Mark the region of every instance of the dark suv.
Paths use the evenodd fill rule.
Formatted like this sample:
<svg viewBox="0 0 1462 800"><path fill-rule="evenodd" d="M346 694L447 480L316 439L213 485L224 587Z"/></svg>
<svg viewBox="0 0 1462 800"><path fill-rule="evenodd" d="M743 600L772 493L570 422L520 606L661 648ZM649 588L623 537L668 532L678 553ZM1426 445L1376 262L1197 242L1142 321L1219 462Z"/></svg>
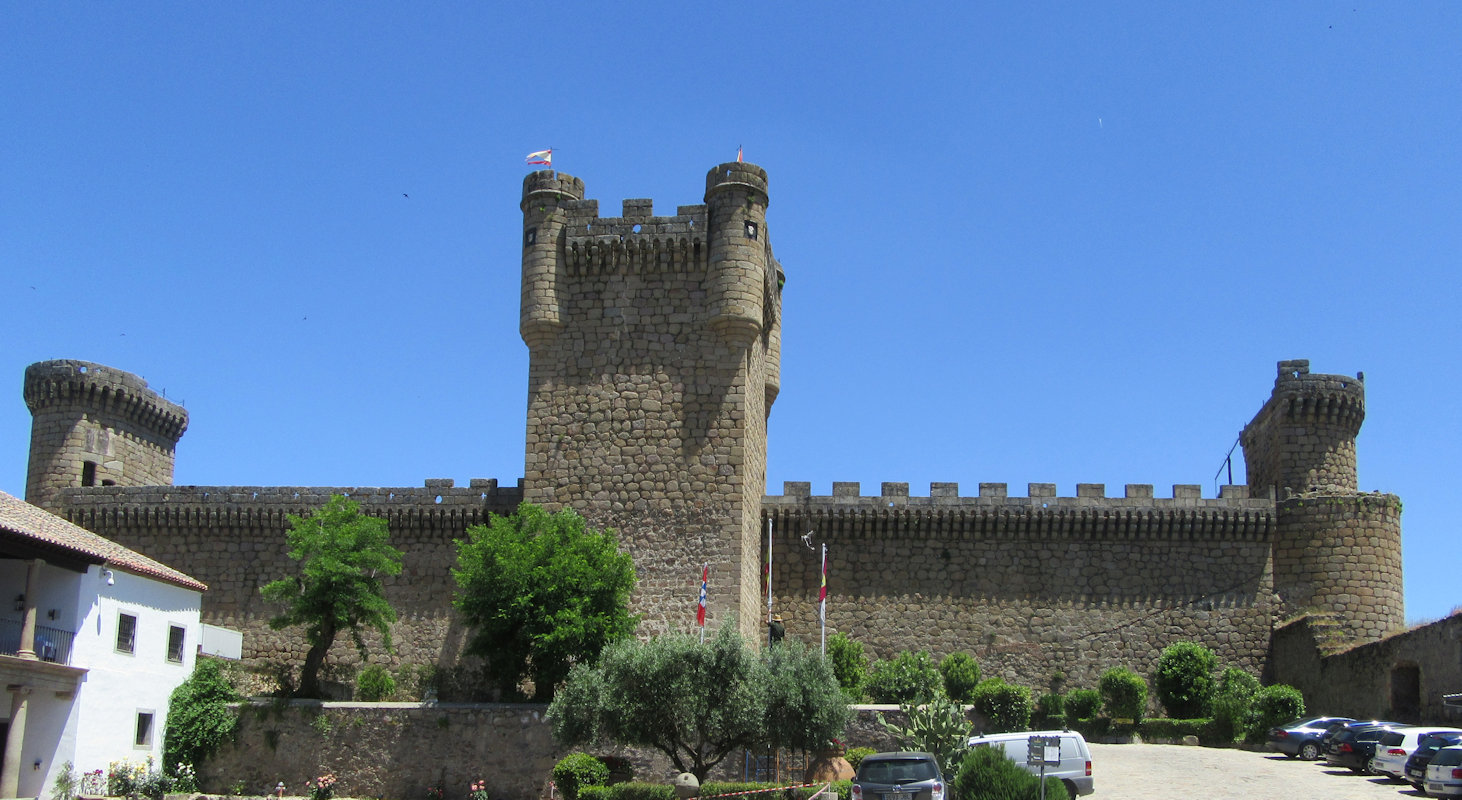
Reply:
<svg viewBox="0 0 1462 800"><path fill-rule="evenodd" d="M1439 749L1462 743L1462 734L1442 733L1429 736L1421 740L1417 748L1408 759L1405 766L1404 777L1415 789L1421 790L1425 783L1427 768L1431 759Z"/></svg>
<svg viewBox="0 0 1462 800"><path fill-rule="evenodd" d="M860 763L851 788L852 800L945 800L945 786L939 764L932 754L920 752L887 752L865 756Z"/></svg>

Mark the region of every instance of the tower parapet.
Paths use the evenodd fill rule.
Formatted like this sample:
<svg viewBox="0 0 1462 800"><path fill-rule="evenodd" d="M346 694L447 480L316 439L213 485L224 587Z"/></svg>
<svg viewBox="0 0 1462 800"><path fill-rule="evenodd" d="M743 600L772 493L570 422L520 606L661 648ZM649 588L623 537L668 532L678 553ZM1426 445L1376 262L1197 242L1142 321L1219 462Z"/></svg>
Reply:
<svg viewBox="0 0 1462 800"><path fill-rule="evenodd" d="M1256 495L1282 499L1287 491L1297 493L1321 490L1355 491L1358 487L1355 441L1365 416L1364 373L1355 377L1309 373L1309 360L1298 359L1278 362L1276 382L1270 398L1241 433L1249 485Z"/></svg>
<svg viewBox="0 0 1462 800"><path fill-rule="evenodd" d="M562 325L559 304L557 270L561 260L566 215L560 210L565 206L573 206L584 197L583 181L565 173L544 170L531 173L524 179L522 200L520 205L523 215L522 295L520 309L520 334L531 349L537 341L552 337Z"/></svg>
<svg viewBox="0 0 1462 800"><path fill-rule="evenodd" d="M149 388L146 381L135 375L91 362L55 359L30 365L25 373L23 394L33 418L26 496L27 501L53 510L57 493L64 488L97 485L143 486L172 484L176 444L188 426L187 411Z"/></svg>
<svg viewBox="0 0 1462 800"><path fill-rule="evenodd" d="M748 342L764 331L768 282L775 279L768 271L771 260L765 220L769 200L766 172L758 166L741 162L720 164L708 172L705 200L710 216L710 267L714 276L710 299L712 328L733 342Z"/></svg>

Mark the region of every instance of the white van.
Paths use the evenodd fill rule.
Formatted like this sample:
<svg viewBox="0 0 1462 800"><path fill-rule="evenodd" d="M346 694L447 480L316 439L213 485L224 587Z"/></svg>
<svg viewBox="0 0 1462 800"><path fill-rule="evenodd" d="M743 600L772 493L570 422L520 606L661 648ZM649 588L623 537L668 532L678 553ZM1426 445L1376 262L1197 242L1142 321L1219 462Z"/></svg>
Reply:
<svg viewBox="0 0 1462 800"><path fill-rule="evenodd" d="M1045 766L1045 776L1061 778L1070 798L1090 794L1094 791L1090 750L1083 736L1078 732L1064 730L1060 731L1036 731L988 734L970 737L968 747L992 746L1003 749L1007 757L1037 776L1041 774L1041 766L1029 766L1027 762L1029 739L1033 736L1057 737L1060 743L1060 764Z"/></svg>

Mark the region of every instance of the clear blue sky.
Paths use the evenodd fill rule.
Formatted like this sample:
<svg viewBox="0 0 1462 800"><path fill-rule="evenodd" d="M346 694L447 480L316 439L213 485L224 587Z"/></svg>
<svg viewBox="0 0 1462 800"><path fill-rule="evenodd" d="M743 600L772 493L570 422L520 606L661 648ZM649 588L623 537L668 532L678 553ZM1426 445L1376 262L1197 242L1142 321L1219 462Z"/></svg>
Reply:
<svg viewBox="0 0 1462 800"><path fill-rule="evenodd" d="M1104 483L1118 496L1124 483L1201 483L1210 497L1225 453L1268 395L1278 359L1310 358L1315 372L1366 373L1369 415L1359 441L1361 487L1403 497L1407 619L1437 618L1462 603L1457 579L1459 335L1458 282L1462 237L1462 5L1455 2L1349 3L1000 3L903 6L805 3L537 3L7 3L0 15L0 372L13 388L0 407L0 489L22 495L30 421L19 392L24 366L36 360L79 357L138 373L189 409L193 421L178 450L178 484L413 486L430 477L518 479L522 475L527 352L517 334L521 182L526 152L548 147L610 215L624 198L653 197L658 214L702 200L704 173L741 147L771 175L770 236L786 272L783 390L770 421L769 491L799 479L827 494L835 481L907 481L922 496L931 481L1006 482L1022 496L1027 482Z"/></svg>

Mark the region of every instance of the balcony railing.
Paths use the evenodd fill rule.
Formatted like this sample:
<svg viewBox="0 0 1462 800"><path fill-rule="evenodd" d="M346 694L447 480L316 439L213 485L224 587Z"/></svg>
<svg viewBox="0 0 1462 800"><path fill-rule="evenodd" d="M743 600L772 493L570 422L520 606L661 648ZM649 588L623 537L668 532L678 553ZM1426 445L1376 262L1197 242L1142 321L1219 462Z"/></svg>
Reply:
<svg viewBox="0 0 1462 800"><path fill-rule="evenodd" d="M35 630L34 649L38 659L59 664L69 664L74 636L74 632L52 627L37 625ZM0 619L0 655L18 655L22 630L22 622L18 620Z"/></svg>

